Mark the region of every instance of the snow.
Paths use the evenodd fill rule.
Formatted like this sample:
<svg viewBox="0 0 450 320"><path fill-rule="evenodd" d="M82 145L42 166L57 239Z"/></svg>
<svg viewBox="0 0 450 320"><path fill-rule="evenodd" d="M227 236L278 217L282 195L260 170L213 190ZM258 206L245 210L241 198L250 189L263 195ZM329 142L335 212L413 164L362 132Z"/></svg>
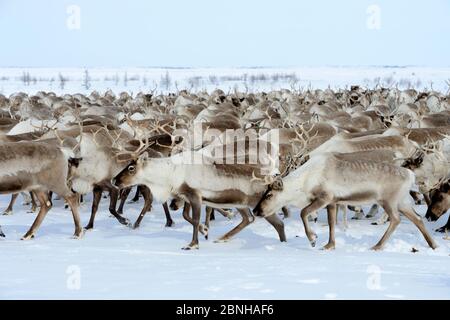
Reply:
<svg viewBox="0 0 450 320"><path fill-rule="evenodd" d="M242 90L258 91L285 88L306 88L310 86L314 88L340 88L355 84L364 85L372 88L378 83L387 87L396 85L403 89L411 87L422 89L426 88L446 92L449 88L446 82L450 79L450 67L435 68L418 66L396 67L331 67L257 68L86 68L0 68L0 93L7 95L20 91L34 93L41 90L54 92L58 94L69 93L89 93L93 90L104 91L110 89L115 92L126 91L134 93L155 90L159 92L175 91L179 89L191 89L195 91L204 89L213 90L218 87L226 91L232 90L236 87Z"/></svg>
<svg viewBox="0 0 450 320"><path fill-rule="evenodd" d="M180 249L191 240L192 227L181 217L181 211L171 213L176 223L173 228L164 228L165 220L161 205L154 203L152 212L147 214L138 230L133 230L118 223L108 212L108 199L102 199L94 230L87 232L81 240L71 239L73 224L70 211L65 209L61 200L55 200L52 208L34 239L29 241L19 241L33 221L34 214L26 213L28 207L23 206L19 196L13 216L0 216L0 223L7 237L0 239L2 258L0 265L0 299L113 299L355 299L450 299L450 241L443 240L443 235L432 232L440 247L434 251L428 248L425 241L412 224L404 218L383 252L374 252L368 249L378 241L387 226L371 226L369 220L351 221L349 229L343 232L341 223L336 230L337 250L328 252L319 249L329 239L325 213L321 211L318 223L312 225L318 235L318 247L311 248L306 238L296 209L291 218L285 220L288 243L280 243L273 228L263 220L257 220L228 243L214 243L214 240L238 223L238 216L229 221L219 214L212 223L209 240L200 239L200 250L186 251ZM126 204L125 215L132 220L136 219L143 203ZM81 209L82 222L87 223L90 211L90 196ZM446 222L447 214L435 223L426 222L428 230L433 230ZM0 207L6 208L10 196L0 196ZM422 215L426 207L422 206L418 209ZM419 250L416 254L410 251L413 247Z"/></svg>

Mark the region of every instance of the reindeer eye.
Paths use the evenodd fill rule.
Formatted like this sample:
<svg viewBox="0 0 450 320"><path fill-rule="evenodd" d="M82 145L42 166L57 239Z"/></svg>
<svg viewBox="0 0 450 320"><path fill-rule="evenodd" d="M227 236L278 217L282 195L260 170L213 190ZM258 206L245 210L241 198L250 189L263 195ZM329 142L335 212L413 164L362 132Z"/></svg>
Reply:
<svg viewBox="0 0 450 320"><path fill-rule="evenodd" d="M133 165L132 165L128 167L128 171L131 173L135 173L136 171L136 167Z"/></svg>
<svg viewBox="0 0 450 320"><path fill-rule="evenodd" d="M272 193L268 193L266 196L266 199L268 199L272 198L273 194L272 196Z"/></svg>

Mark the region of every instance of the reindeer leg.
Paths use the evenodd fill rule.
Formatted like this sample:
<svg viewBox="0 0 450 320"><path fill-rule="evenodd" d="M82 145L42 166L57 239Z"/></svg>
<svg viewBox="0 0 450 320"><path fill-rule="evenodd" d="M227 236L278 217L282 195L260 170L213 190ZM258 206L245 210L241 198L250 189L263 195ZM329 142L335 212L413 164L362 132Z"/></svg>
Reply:
<svg viewBox="0 0 450 320"><path fill-rule="evenodd" d="M201 205L202 200L200 195L195 192L196 191L190 190L190 192L186 195L190 204L192 208L192 218L191 223L193 227L193 235L191 243L187 246L182 249L186 250L197 249L199 248L198 234L200 227ZM185 216L185 214L183 211L183 216Z"/></svg>
<svg viewBox="0 0 450 320"><path fill-rule="evenodd" d="M110 203L109 210L110 212L119 222L120 223L124 225L130 225L130 221L126 218L120 215L116 212L116 207L119 193L119 189L116 186L112 185L110 181L104 181L103 186L107 189L108 189L110 196Z"/></svg>
<svg viewBox="0 0 450 320"><path fill-rule="evenodd" d="M372 246L372 250L380 250L383 248L384 244L389 238L396 228L400 222L400 218L399 213L389 204L384 202L383 206L382 206L389 218L390 222L388 227L385 233L377 244L373 247ZM395 206L395 209L397 209L397 206Z"/></svg>
<svg viewBox="0 0 450 320"><path fill-rule="evenodd" d="M167 202L164 202L162 205L163 207L166 219L166 227L172 227L174 224L174 222L171 217L169 209Z"/></svg>
<svg viewBox="0 0 450 320"><path fill-rule="evenodd" d="M381 217L377 220L371 223L373 225L382 225L386 223L389 219L390 218L388 214L385 212L384 212Z"/></svg>
<svg viewBox="0 0 450 320"><path fill-rule="evenodd" d="M328 244L323 247L324 250L334 250L335 248L335 225L337 217L336 207L338 206L331 204L327 206L327 215L329 227L329 239Z"/></svg>
<svg viewBox="0 0 450 320"><path fill-rule="evenodd" d="M216 220L215 215L215 210L216 209L212 208L211 209L209 220L211 221L212 220Z"/></svg>
<svg viewBox="0 0 450 320"><path fill-rule="evenodd" d="M247 208L237 208L238 211L242 218L242 220L238 225L215 241L216 242L225 242L229 241L231 237L235 236L235 235L243 230L243 229L254 221L254 217L250 210Z"/></svg>
<svg viewBox="0 0 450 320"><path fill-rule="evenodd" d="M284 206L283 208L282 206L282 210L284 218L285 219L290 217L290 212L288 208Z"/></svg>
<svg viewBox="0 0 450 320"><path fill-rule="evenodd" d="M193 219L189 216L189 211L191 208L190 204L186 202L185 201L183 212L183 218L191 224L195 224L194 223ZM206 240L208 236L208 228L206 225L199 223L199 231L205 236ZM188 209L187 207L188 205Z"/></svg>
<svg viewBox="0 0 450 320"><path fill-rule="evenodd" d="M32 206L30 210L29 209L28 213L34 213L37 209L37 204L35 200L35 196L33 191L31 191L30 194ZM49 199L50 203L51 201L51 196Z"/></svg>
<svg viewBox="0 0 450 320"><path fill-rule="evenodd" d="M41 224L50 208L51 208L47 193L43 191L35 191L36 195L40 204L40 209L38 214L35 220L30 228L27 232L22 238L22 240L28 240L35 237L33 236Z"/></svg>
<svg viewBox="0 0 450 320"><path fill-rule="evenodd" d="M268 222L274 227L278 234L280 242L287 242L287 239L285 233L284 227L284 223L277 215L273 214L271 215L263 218Z"/></svg>
<svg viewBox="0 0 450 320"><path fill-rule="evenodd" d="M424 224L422 219L414 210L410 205L405 205L399 206L399 211L405 215L420 231L424 237L430 247L433 249L437 248L437 245L430 234L428 232Z"/></svg>
<svg viewBox="0 0 450 320"><path fill-rule="evenodd" d="M81 226L80 218L78 209L79 207L79 199L78 194L73 194L69 196L67 196L64 198L68 204L70 208L72 213L75 226L74 238L77 239L81 238L83 236L84 232L83 228ZM100 196L101 198L101 194L100 192Z"/></svg>
<svg viewBox="0 0 450 320"><path fill-rule="evenodd" d="M360 220L364 218L365 217L363 209L359 206L348 206L349 209L355 212L355 215L351 218L354 220Z"/></svg>
<svg viewBox="0 0 450 320"><path fill-rule="evenodd" d="M205 211L206 214L205 219L205 224L208 229L209 229L210 225L210 223L211 215L214 210L212 207L206 206Z"/></svg>
<svg viewBox="0 0 450 320"><path fill-rule="evenodd" d="M308 220L316 223L318 220L318 212L314 211L315 212L310 212L312 213L308 216Z"/></svg>
<svg viewBox="0 0 450 320"><path fill-rule="evenodd" d="M231 219L234 215L235 214L231 211L226 210L219 208L215 208L215 210L213 208L213 210L212 215L216 209L216 211L218 211L220 213L226 218L230 220L231 220Z"/></svg>
<svg viewBox="0 0 450 320"><path fill-rule="evenodd" d="M137 229L139 227L142 220L146 213L151 210L153 199L150 189L144 186L141 190L140 192L141 192L144 198L144 205L139 216L133 226L134 229Z"/></svg>
<svg viewBox="0 0 450 320"><path fill-rule="evenodd" d="M308 218L309 214L320 209L326 205L327 203L328 202L323 199L319 198L314 199L309 205L302 209L301 212L300 216L304 226L306 235L311 244L312 247L314 247L316 243L317 236L310 228L308 222Z"/></svg>
<svg viewBox="0 0 450 320"><path fill-rule="evenodd" d="M29 205L31 202L31 195L30 197L31 192L20 192L20 193L22 196L23 197L23 201L22 205Z"/></svg>
<svg viewBox="0 0 450 320"><path fill-rule="evenodd" d="M347 208L344 204L342 207L343 216L342 214L343 225L344 231L348 229L349 227L348 223Z"/></svg>
<svg viewBox="0 0 450 320"><path fill-rule="evenodd" d="M119 207L117 211L118 214L123 215L123 208L127 198L128 197L132 187L127 187L129 188L124 188L121 190L120 191L120 202Z"/></svg>
<svg viewBox="0 0 450 320"><path fill-rule="evenodd" d="M371 218L377 215L379 206L377 205L379 204L373 204L370 209L367 215L366 214L366 218Z"/></svg>
<svg viewBox="0 0 450 320"><path fill-rule="evenodd" d="M13 206L19 194L17 193L15 193L11 195L11 199L8 206L4 212L3 211L3 215L12 215L13 211Z"/></svg>
<svg viewBox="0 0 450 320"><path fill-rule="evenodd" d="M93 228L94 226L94 222L96 214L98 210L99 203L101 199L102 193L102 188L98 187L99 186L94 186L93 193L93 198L92 203L91 214L90 219L88 223L85 227L86 230L89 230Z"/></svg>
<svg viewBox="0 0 450 320"><path fill-rule="evenodd" d="M134 196L130 202L130 203L134 203L139 201L140 190L138 185Z"/></svg>
<svg viewBox="0 0 450 320"><path fill-rule="evenodd" d="M189 212L191 208L190 204L187 202L185 202L184 205L182 214L184 219L188 222L192 224L193 222L190 216L189 217Z"/></svg>

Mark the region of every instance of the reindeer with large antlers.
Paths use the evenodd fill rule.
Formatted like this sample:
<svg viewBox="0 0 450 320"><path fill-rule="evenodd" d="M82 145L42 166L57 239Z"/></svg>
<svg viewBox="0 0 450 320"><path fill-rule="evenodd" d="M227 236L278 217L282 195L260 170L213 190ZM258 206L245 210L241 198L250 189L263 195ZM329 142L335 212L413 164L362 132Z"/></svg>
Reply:
<svg viewBox="0 0 450 320"><path fill-rule="evenodd" d="M310 158L306 163L283 179L278 179L271 184L254 210L254 214L265 217L271 215L282 206L291 204L301 208L301 216L305 229L307 237L312 245L315 246L317 236L310 229L307 218L310 213L321 208L327 208L330 237L325 249L334 249L335 245L334 233L334 227L336 219L336 204L362 204L377 203L383 207L390 219L389 227L381 239L372 249L377 250L382 249L385 243L400 222L399 211L415 224L424 236L430 247L435 248L436 244L426 229L421 219L407 200L411 188L414 183L414 173L407 169L385 163L363 160L346 158L336 153L325 153Z"/></svg>
<svg viewBox="0 0 450 320"><path fill-rule="evenodd" d="M244 161L252 156L251 146L247 144L244 148L244 154L229 156L233 159L231 164L227 164L221 152L219 158L213 156L211 150L218 145L207 147L197 151L182 152L167 158L150 158L144 153L130 163L115 179L115 184L121 188L143 183L150 188L155 199L163 202L174 196L184 199L186 203L182 216L193 225L193 237L191 243L183 249L198 248L198 233L202 228L204 233L207 234L205 227L200 225L200 212L202 203L214 208L237 208L243 219L237 227L218 240L225 241L238 232L251 222L252 218L248 208L256 205L262 192L265 188L265 184L256 179L252 179L255 175L262 176L260 171L265 169L259 164L249 164ZM282 222L275 215L267 219L276 229L281 241L286 241ZM192 208L192 219L189 215L190 207ZM226 148L226 145L219 145L219 148ZM245 162L237 162L239 157ZM232 142L233 146L238 142Z"/></svg>

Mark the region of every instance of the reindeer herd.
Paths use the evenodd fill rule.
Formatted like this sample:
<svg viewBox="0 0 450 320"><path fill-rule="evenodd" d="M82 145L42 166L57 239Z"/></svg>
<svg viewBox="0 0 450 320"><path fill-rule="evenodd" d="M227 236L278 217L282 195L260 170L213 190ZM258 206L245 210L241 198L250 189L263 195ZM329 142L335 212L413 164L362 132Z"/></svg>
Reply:
<svg viewBox="0 0 450 320"><path fill-rule="evenodd" d="M371 224L379 225L388 224L386 232L372 249L380 250L399 224L402 214L417 227L431 248L437 247L421 216L416 213L414 206L423 203L427 205L426 219L435 221L445 214L450 204L450 96L439 92L379 87L371 89L354 86L338 90L283 90L255 93L234 91L190 92L184 90L171 94L141 93L134 96L124 92L117 95L110 91L103 93L57 95L51 92L39 92L34 95L17 93L7 97L0 95L0 194L11 194L11 201L4 214L13 214L14 201L21 193L32 206L31 211L39 210L33 223L22 239L33 238L55 199L64 200L72 213L75 227L74 238L80 238L93 227L103 192L109 192L109 213L125 226L138 228L147 212L151 211L154 200L162 204L166 217L166 228L174 225L170 211L182 208L183 218L193 226L192 240L184 249L199 248L199 233L208 238L210 223L216 212L230 218L234 209L241 217L240 223L216 241L226 242L259 217L264 218L276 231L280 241L287 241L282 218L290 218L292 210L298 209L308 240L315 247L317 237L310 227L320 209L326 208L329 228L329 240L324 249L334 249L337 213L342 210L344 227L348 225L347 210L355 211L354 219L381 216ZM132 201L144 200L142 210L134 224L126 218L125 203L133 187L137 190ZM93 192L90 220L84 228L80 220L79 205L84 195ZM450 220L436 232L446 232L450 227ZM365 215L362 205L370 205L371 209ZM5 236L0 227L0 236Z"/></svg>

